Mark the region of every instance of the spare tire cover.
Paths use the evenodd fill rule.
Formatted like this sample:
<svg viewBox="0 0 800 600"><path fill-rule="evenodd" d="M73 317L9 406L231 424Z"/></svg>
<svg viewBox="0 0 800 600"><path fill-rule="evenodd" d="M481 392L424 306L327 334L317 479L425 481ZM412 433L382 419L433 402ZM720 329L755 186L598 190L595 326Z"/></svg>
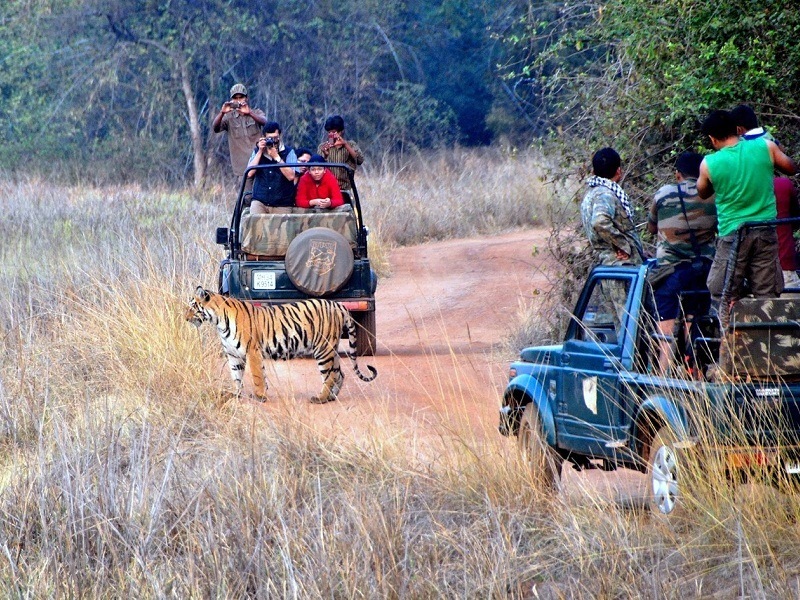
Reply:
<svg viewBox="0 0 800 600"><path fill-rule="evenodd" d="M307 230L296 236L287 249L285 259L286 272L291 281L298 289L311 296L320 296L338 291L351 278L354 262L351 246L344 236L334 230L323 227L315 227Z"/></svg>

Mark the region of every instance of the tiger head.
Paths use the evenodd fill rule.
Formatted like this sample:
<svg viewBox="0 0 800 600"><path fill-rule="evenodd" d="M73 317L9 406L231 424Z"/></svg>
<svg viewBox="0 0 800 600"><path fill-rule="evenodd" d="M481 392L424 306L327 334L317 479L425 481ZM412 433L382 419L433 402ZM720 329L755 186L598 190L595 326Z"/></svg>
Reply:
<svg viewBox="0 0 800 600"><path fill-rule="evenodd" d="M212 294L200 286L198 286L195 291L194 295L189 297L189 303L185 315L185 320L195 326L200 327L204 321L212 321L212 313L206 307L212 299Z"/></svg>

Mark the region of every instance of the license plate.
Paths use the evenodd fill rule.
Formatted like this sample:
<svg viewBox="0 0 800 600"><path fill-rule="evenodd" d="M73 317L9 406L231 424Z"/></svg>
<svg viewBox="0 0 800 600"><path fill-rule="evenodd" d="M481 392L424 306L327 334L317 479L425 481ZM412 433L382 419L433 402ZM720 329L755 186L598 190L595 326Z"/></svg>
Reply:
<svg viewBox="0 0 800 600"><path fill-rule="evenodd" d="M275 272L269 271L253 271L252 288L256 290L272 290L276 289L276 277Z"/></svg>

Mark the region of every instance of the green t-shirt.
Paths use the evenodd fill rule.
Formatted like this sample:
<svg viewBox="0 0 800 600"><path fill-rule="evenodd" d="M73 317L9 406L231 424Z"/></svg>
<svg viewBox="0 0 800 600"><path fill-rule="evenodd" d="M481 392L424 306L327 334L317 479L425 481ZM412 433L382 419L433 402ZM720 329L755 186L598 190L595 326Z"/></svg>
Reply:
<svg viewBox="0 0 800 600"><path fill-rule="evenodd" d="M716 196L719 236L734 234L743 222L753 221L757 222L777 218L777 211L773 185L774 167L766 141L762 137L754 140L740 141L736 144L722 149L705 157L706 163Z"/></svg>

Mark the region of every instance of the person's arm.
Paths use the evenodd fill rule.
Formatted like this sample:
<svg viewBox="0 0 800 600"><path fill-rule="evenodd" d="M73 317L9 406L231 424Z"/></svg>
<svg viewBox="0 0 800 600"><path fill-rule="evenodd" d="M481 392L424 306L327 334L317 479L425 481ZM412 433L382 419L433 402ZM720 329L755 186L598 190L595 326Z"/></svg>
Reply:
<svg viewBox="0 0 800 600"><path fill-rule="evenodd" d="M648 213L647 230L650 234L655 235L658 233L658 222L657 211L658 209L657 202L654 200L651 205Z"/></svg>
<svg viewBox="0 0 800 600"><path fill-rule="evenodd" d="M249 104L245 103L240 106L239 110L240 114L244 115L249 116L261 127L265 125L267 121L265 113L259 109L251 109Z"/></svg>
<svg viewBox="0 0 800 600"><path fill-rule="evenodd" d="M324 176L329 193L330 203L329 208L334 208L344 205L344 200L337 178L327 169Z"/></svg>
<svg viewBox="0 0 800 600"><path fill-rule="evenodd" d="M223 116L232 110L227 102L222 105L221 109L214 119L212 124L212 128L215 133L218 133L227 128L228 127L223 128L222 125Z"/></svg>
<svg viewBox="0 0 800 600"><path fill-rule="evenodd" d="M766 143L770 152L772 162L776 168L785 174L790 175L796 174L798 169L796 163L782 151L778 145L773 141L767 139Z"/></svg>
<svg viewBox="0 0 800 600"><path fill-rule="evenodd" d="M265 144L262 138L258 143L258 144L249 161L247 167L250 167L259 165L264 152ZM247 178L253 178L257 172L255 170L251 170L247 171Z"/></svg>
<svg viewBox="0 0 800 600"><path fill-rule="evenodd" d="M696 186L697 188L698 194L701 199L708 199L714 194L714 190L707 164L704 158L700 166L700 171Z"/></svg>
<svg viewBox="0 0 800 600"><path fill-rule="evenodd" d="M315 187L311 181L311 177L307 173L300 177L297 187L295 202L296 206L303 208L311 208L311 204L310 204L312 188Z"/></svg>
<svg viewBox="0 0 800 600"><path fill-rule="evenodd" d="M279 164L285 162L280 156L279 151L277 146L273 146L267 149L267 155L270 159ZM280 168L280 171L287 180L294 182L295 174L294 168L285 166ZM293 150L287 156L287 162L296 162L296 157Z"/></svg>
<svg viewBox="0 0 800 600"><path fill-rule="evenodd" d="M364 157L362 152L356 143L347 140L341 137L342 144L348 152L350 156L354 161L357 165L361 165L364 161Z"/></svg>
<svg viewBox="0 0 800 600"><path fill-rule="evenodd" d="M290 181L294 182L296 176L296 172L294 167L281 167L280 170L284 177ZM292 148L287 155L285 163L297 163L296 154ZM285 161L278 154L275 160L280 163Z"/></svg>

